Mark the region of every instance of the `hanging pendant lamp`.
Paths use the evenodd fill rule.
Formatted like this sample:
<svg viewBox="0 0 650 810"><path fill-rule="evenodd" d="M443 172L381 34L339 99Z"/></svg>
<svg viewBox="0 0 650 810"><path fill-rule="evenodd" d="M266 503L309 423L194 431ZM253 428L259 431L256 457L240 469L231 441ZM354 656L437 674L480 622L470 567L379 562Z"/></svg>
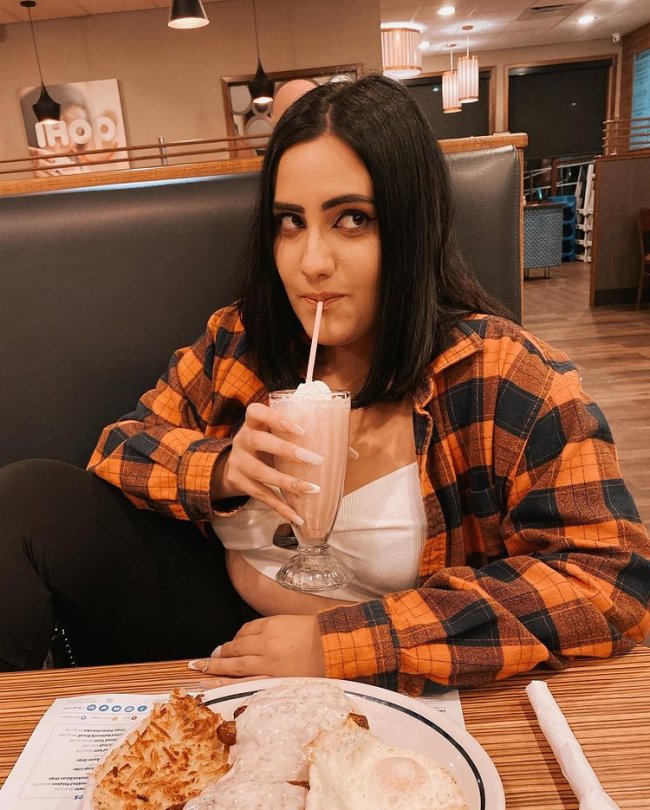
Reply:
<svg viewBox="0 0 650 810"><path fill-rule="evenodd" d="M420 48L421 34L419 28L395 24L382 24L381 32L383 74L399 80L418 76L422 71L422 52Z"/></svg>
<svg viewBox="0 0 650 810"><path fill-rule="evenodd" d="M442 74L442 95L443 113L453 113L460 112L462 108L459 100L458 87L458 76L453 67L453 49L457 45L451 42L448 46L450 50L450 69Z"/></svg>
<svg viewBox="0 0 650 810"><path fill-rule="evenodd" d="M461 104L475 102L479 100L479 70L478 57L469 55L469 32L467 35L467 46L466 55L458 58L457 63L458 85L459 99ZM462 27L462 30L468 32L472 30L473 26L467 25Z"/></svg>
<svg viewBox="0 0 650 810"><path fill-rule="evenodd" d="M177 29L189 29L202 27L208 24L209 20L202 5L201 0L173 0L168 21L168 26Z"/></svg>
<svg viewBox="0 0 650 810"><path fill-rule="evenodd" d="M37 48L31 11L36 5L36 0L21 0L20 5L28 10L30 26L41 85L41 90L39 98L32 108L38 121L43 123L56 121L60 120L60 104L51 98L45 86L42 75L40 60Z"/></svg>
<svg viewBox="0 0 650 810"><path fill-rule="evenodd" d="M253 0L253 11L257 58L257 70L255 76L248 84L248 89L254 104L264 105L272 102L274 93L274 81L267 76L262 66L260 55L257 21L255 0Z"/></svg>

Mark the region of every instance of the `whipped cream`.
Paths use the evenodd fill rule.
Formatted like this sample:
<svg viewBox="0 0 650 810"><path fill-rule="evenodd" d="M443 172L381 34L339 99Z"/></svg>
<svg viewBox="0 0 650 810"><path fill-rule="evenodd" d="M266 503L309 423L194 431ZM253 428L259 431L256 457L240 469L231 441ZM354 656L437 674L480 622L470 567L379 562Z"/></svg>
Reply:
<svg viewBox="0 0 650 810"><path fill-rule="evenodd" d="M319 380L315 380L310 382L306 382L299 385L292 396L297 398L304 397L323 399L332 399L332 393L330 387L324 382Z"/></svg>

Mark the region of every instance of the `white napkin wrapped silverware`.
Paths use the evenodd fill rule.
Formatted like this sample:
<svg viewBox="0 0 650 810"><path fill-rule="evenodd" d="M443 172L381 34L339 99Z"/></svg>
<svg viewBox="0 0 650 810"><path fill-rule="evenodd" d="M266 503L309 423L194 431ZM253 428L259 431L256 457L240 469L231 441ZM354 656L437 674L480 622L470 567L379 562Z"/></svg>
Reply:
<svg viewBox="0 0 650 810"><path fill-rule="evenodd" d="M585 756L579 743L571 730L565 717L544 681L531 681L526 688L527 695L537 717L539 725L551 747L565 777L579 801L579 810L619 810L619 806L606 793Z"/></svg>

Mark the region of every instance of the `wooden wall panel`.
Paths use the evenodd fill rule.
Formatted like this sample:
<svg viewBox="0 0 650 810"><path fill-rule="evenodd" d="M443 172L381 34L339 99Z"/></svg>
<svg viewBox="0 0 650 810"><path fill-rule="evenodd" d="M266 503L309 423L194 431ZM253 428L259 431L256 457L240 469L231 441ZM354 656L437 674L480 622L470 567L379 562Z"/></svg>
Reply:
<svg viewBox="0 0 650 810"><path fill-rule="evenodd" d="M640 254L637 224L639 207L650 207L650 154L602 158L596 160L596 182L595 193L591 296L592 304L610 304L629 303L635 300L639 276Z"/></svg>
<svg viewBox="0 0 650 810"><path fill-rule="evenodd" d="M631 115L632 87L634 58L636 54L650 47L650 22L642 27L626 35L622 39L621 83L619 115L620 119L629 119Z"/></svg>

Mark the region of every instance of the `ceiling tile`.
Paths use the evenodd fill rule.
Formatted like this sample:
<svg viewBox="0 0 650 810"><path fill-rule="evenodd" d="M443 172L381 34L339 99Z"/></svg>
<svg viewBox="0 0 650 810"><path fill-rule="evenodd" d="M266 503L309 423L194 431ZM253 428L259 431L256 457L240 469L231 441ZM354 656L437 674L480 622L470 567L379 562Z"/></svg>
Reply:
<svg viewBox="0 0 650 810"><path fill-rule="evenodd" d="M0 10L0 25L12 23L20 22L17 17L1 9Z"/></svg>
<svg viewBox="0 0 650 810"><path fill-rule="evenodd" d="M541 44L540 39L542 35L541 32L530 31L528 32L519 32L515 37L506 31L493 37L490 42L489 46L489 50L502 49L507 49L519 47L526 47Z"/></svg>
<svg viewBox="0 0 650 810"><path fill-rule="evenodd" d="M513 16L517 16L523 10L535 4L534 0L482 0L476 4L476 9L478 13L486 14L490 14L494 12L512 12Z"/></svg>
<svg viewBox="0 0 650 810"><path fill-rule="evenodd" d="M515 20L507 27L507 32L511 34L516 32L531 31L538 31L550 28L558 21L557 18L552 21L548 18L544 19Z"/></svg>
<svg viewBox="0 0 650 810"><path fill-rule="evenodd" d="M451 40L461 45L466 39L460 29L464 23L475 26L470 42L475 49L518 47L562 41L609 38L612 32L628 33L650 21L650 0L581 0L565 21L554 15L539 15L530 20L517 20L531 6L553 5L563 0L452 0L458 12L450 18L439 17L437 11L447 0L420 2L413 0L382 0L380 8L382 21L412 19L426 26L425 37L433 43L433 54ZM169 7L171 0L40 0L32 16L35 21L64 17ZM0 0L0 25L27 21L27 12L19 7L19 0ZM594 13L598 19L593 24L584 28L576 25L577 16L588 11ZM209 4L229 0L203 0Z"/></svg>
<svg viewBox="0 0 650 810"><path fill-rule="evenodd" d="M74 0L48 0L45 2L42 0L32 10L32 18L35 23L40 20L79 16L85 16L87 12ZM27 18L27 13L25 10L25 21Z"/></svg>
<svg viewBox="0 0 650 810"><path fill-rule="evenodd" d="M87 14L113 13L138 10L150 9L155 7L153 0L76 0Z"/></svg>

